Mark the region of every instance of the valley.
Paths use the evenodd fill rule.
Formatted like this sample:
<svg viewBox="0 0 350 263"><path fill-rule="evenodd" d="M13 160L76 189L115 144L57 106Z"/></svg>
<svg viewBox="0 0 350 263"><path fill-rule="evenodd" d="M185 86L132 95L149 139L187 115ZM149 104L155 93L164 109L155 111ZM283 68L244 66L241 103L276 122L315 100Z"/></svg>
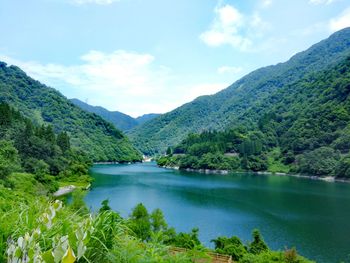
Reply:
<svg viewBox="0 0 350 263"><path fill-rule="evenodd" d="M349 255L349 183L350 170L350 28L344 28L306 50L298 53L285 62L255 70L239 79L227 88L212 95L201 96L171 111L160 114L148 113L136 118L118 111L111 111L101 106L92 106L78 99L69 99L59 91L40 82L15 65L0 61L0 262L64 262L213 262L213 252L237 262L251 263L268 262L295 263L319 262L324 263L346 261ZM105 56L93 51L85 60L99 61ZM140 67L152 61L152 57L145 56L135 64ZM115 52L125 60L138 55ZM301 177L281 176L277 174L293 174ZM128 76L130 65L124 69ZM206 171L213 174L200 173L196 171ZM324 180L308 180L319 177ZM79 71L73 66L71 72ZM99 76L100 71L91 71ZM131 78L126 81L128 87Z"/></svg>

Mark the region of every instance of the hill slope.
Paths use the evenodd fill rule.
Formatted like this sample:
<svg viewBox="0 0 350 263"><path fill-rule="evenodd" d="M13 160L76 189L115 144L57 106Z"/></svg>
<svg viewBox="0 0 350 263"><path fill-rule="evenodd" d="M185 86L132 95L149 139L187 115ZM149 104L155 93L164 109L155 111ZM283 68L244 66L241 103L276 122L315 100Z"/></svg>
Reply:
<svg viewBox="0 0 350 263"><path fill-rule="evenodd" d="M84 110L99 115L99 116L115 125L115 127L121 130L126 132L133 128L150 120L158 116L160 115L152 113L150 114L145 114L139 117L135 118L132 117L126 114L122 113L118 111L110 111L100 106L93 106L81 101L78 99L71 99L70 101Z"/></svg>
<svg viewBox="0 0 350 263"><path fill-rule="evenodd" d="M148 113L150 114L145 114L134 119L137 121L138 125L140 125L157 117L161 115L162 114L152 113Z"/></svg>
<svg viewBox="0 0 350 263"><path fill-rule="evenodd" d="M138 125L138 123L135 119L128 115L120 112L118 111L109 111L106 109L102 107L98 106L92 106L86 103L81 101L78 99L71 99L70 101L84 110L89 112L94 113L100 116L104 119L110 122L115 125L115 127L124 131L128 130Z"/></svg>
<svg viewBox="0 0 350 263"><path fill-rule="evenodd" d="M125 136L111 124L100 117L94 114L89 113L76 106L57 91L42 84L27 76L22 70L15 66L7 66L6 63L0 62L0 102L6 102L20 111L25 116L31 119L34 123L41 124L51 124L56 132L67 131L71 138L72 145L86 152L94 161L134 161L142 159L139 152L133 147Z"/></svg>
<svg viewBox="0 0 350 263"><path fill-rule="evenodd" d="M308 75L298 81L279 90L272 96L266 99L262 104L258 104L246 111L246 119L257 120L257 126L248 128L237 128L223 132L205 132L199 135L191 134L174 149L175 156L164 157L158 164L183 168L206 169L223 169L246 170L278 172L296 172L323 176L350 177L350 95L350 56L335 66L327 70Z"/></svg>
<svg viewBox="0 0 350 263"><path fill-rule="evenodd" d="M150 154L157 152L164 152L167 146L173 146L177 144L190 133L195 132L200 132L210 129L223 130L227 128L242 125L248 127L253 126L257 126L257 119L261 115L248 116L247 113L254 107L261 105L254 110L258 113L264 108L264 102L268 99L273 97L277 91L282 90L309 74L321 71L335 65L346 57L350 52L350 28L347 28L333 34L327 39L322 41L303 52L299 53L292 57L289 61L272 66L265 67L252 72L236 82L226 89L216 94L209 96L203 96L168 113L154 119L142 125L137 127L130 132L130 137L137 147L145 153Z"/></svg>

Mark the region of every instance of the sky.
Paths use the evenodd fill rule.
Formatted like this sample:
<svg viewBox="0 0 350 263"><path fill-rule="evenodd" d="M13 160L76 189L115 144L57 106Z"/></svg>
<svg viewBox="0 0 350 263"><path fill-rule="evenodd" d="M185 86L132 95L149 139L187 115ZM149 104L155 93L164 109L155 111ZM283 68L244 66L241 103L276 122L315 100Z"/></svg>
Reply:
<svg viewBox="0 0 350 263"><path fill-rule="evenodd" d="M175 0L4 0L0 0L0 61L20 67L30 76L59 91L68 98L78 98L92 105L102 106L110 110L117 110L135 117L147 113L165 113L190 101L199 96L213 94L225 88L246 74L260 67L286 61L293 55L307 48L338 30L350 26L350 0Z"/></svg>

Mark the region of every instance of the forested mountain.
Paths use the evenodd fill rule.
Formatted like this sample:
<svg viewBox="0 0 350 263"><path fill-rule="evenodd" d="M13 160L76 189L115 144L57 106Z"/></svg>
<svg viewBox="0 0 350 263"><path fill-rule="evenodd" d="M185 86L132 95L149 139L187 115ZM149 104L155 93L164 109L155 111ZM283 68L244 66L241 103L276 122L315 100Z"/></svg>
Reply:
<svg viewBox="0 0 350 263"><path fill-rule="evenodd" d="M102 107L98 106L92 106L86 103L81 101L78 99L71 99L71 102L84 110L89 112L94 113L100 116L104 119L110 122L115 125L115 127L122 130L123 131L127 131L141 124L158 116L160 115L158 114L146 114L136 118L134 118L126 114L122 113L118 111L110 111Z"/></svg>
<svg viewBox="0 0 350 263"><path fill-rule="evenodd" d="M84 110L99 115L99 116L115 125L115 127L124 131L128 130L138 125L137 121L135 119L128 115L117 111L109 111L106 109L102 107L98 106L93 106L81 101L78 99L71 99L70 101Z"/></svg>
<svg viewBox="0 0 350 263"><path fill-rule="evenodd" d="M110 123L98 116L87 112L77 107L56 90L48 87L33 79L26 75L22 70L15 66L7 66L5 62L0 62L0 102L5 102L21 112L24 116L30 118L35 125L50 124L56 133L64 131L68 133L71 138L71 142L73 146L86 152L90 158L96 161L134 161L142 159L139 152L133 147L125 136Z"/></svg>
<svg viewBox="0 0 350 263"><path fill-rule="evenodd" d="M175 146L190 133L196 133L208 130L224 130L244 125L248 129L256 128L263 114L281 98L281 105L288 106L282 116L292 114L291 107L296 107L300 102L309 98L308 96L315 96L315 103L324 103L319 96L324 90L318 90L318 85L314 86L314 90L320 91L313 95L308 92L308 82L316 80L307 78L311 75L315 78L323 77L317 73L335 66L346 58L350 53L350 27L332 34L328 39L322 41L303 52L297 54L286 62L258 69L239 80L226 89L214 95L200 97L172 111L135 128L130 132L130 136L137 147L145 153L152 154L165 151L168 146ZM293 123L301 125L304 119L300 116L294 115ZM289 97L290 91L304 91L306 92ZM325 84L330 82L326 79Z"/></svg>
<svg viewBox="0 0 350 263"><path fill-rule="evenodd" d="M350 55L346 59L329 69L308 75L298 81L279 90L272 96L268 97L263 103L258 103L246 111L246 119L256 120L256 125L250 125L236 128L223 132L205 132L199 135L192 134L184 140L173 150L176 156L171 156L172 150L167 150L170 156L160 161L160 165L175 165L181 168L210 169L240 169L257 171L286 172L292 171L317 175L327 175L341 177L350 177L350 97Z"/></svg>
<svg viewBox="0 0 350 263"><path fill-rule="evenodd" d="M86 175L92 163L85 153L72 148L70 144L70 139L67 133L63 131L56 135L51 126L47 126L43 125L39 126L34 125L28 118L24 118L20 113L4 103L0 103L0 183L8 183L7 178L12 172L27 172L35 175L35 179L44 184L52 191L56 185L53 176L63 178L67 178L71 176L79 176Z"/></svg>
<svg viewBox="0 0 350 263"><path fill-rule="evenodd" d="M140 125L159 116L162 114L151 113L149 114L145 114L134 119L137 121L138 125Z"/></svg>

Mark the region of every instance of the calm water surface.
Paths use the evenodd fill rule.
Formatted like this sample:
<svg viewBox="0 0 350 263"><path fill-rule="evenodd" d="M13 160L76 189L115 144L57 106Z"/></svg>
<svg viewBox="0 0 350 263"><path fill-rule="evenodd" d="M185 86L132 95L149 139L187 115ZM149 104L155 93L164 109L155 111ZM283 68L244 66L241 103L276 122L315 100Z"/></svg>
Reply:
<svg viewBox="0 0 350 263"><path fill-rule="evenodd" d="M95 179L92 190L86 195L86 202L94 210L98 209L102 200L109 199L111 207L123 216L128 216L135 205L141 202L150 210L159 208L163 211L169 225L175 227L177 231L189 231L194 227L200 227L200 238L205 245L212 246L210 240L221 235L231 236L236 235L245 241L250 240L252 229L257 228L262 232L265 240L271 248L276 249L295 246L300 253L319 262L350 262L350 184L342 183L334 183L284 176L273 176L246 174L218 175L208 175L197 173L182 172L160 168L152 163L126 165L97 165L92 168L91 173Z"/></svg>

